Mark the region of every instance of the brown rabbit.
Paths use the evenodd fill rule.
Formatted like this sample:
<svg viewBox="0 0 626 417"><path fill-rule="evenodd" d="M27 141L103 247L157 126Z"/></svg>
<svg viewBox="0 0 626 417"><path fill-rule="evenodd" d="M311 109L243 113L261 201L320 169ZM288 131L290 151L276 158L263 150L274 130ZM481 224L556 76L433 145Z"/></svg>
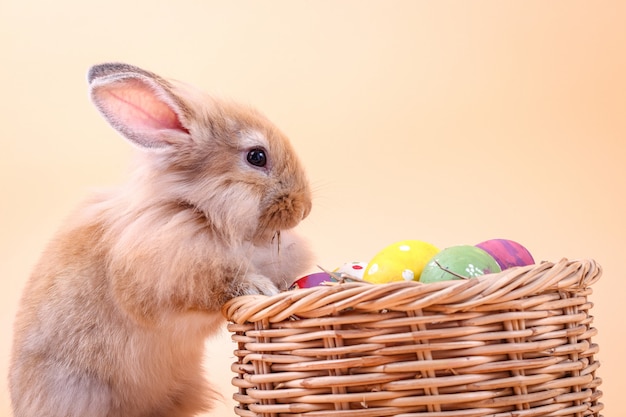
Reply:
<svg viewBox="0 0 626 417"><path fill-rule="evenodd" d="M311 255L305 242L289 231L311 212L311 196L306 176L287 138L261 114L249 108L203 95L194 89L130 65L113 63L91 67L88 77L92 100L111 125L141 150L139 163L129 182L118 189L95 196L80 207L49 245L27 284L16 319L9 379L14 417L168 417L191 416L208 409L216 395L205 380L201 367L205 339L224 324L219 310L225 301L243 294L274 294L310 267Z"/></svg>

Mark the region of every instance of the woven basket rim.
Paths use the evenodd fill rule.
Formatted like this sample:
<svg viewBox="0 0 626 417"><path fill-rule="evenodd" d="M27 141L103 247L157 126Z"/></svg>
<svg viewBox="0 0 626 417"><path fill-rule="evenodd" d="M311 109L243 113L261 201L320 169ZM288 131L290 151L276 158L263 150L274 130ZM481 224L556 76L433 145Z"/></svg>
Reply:
<svg viewBox="0 0 626 417"><path fill-rule="evenodd" d="M532 265L511 268L501 272L465 280L454 280L431 283L412 281L395 282L383 284L373 284L361 282L347 282L286 291L271 296L259 295L247 295L231 299L222 307L222 314L229 321L236 324L241 324L266 320L270 322L281 322L295 315L306 317L335 315L341 311L349 309L364 311L379 311L383 310L408 311L435 307L443 313L448 313L478 309L483 305L514 303L518 306L523 303L526 296L549 291L585 291L599 279L602 273L601 266L593 259L570 260L563 258L557 262L546 261Z"/></svg>

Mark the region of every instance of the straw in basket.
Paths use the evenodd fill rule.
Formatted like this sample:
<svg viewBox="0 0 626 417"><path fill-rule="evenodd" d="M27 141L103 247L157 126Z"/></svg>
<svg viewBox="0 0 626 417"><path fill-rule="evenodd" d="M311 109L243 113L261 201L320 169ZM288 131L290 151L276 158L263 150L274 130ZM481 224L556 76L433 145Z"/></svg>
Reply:
<svg viewBox="0 0 626 417"><path fill-rule="evenodd" d="M592 326L590 287L600 277L601 269L593 260L561 261L511 269L477 278L434 283L402 282L386 284L346 283L284 292L274 296L246 296L233 299L222 309L236 345L233 384L238 390L234 397L238 404L234 412L243 417L378 417L386 416L461 417L600 416L600 378L596 376L598 346L590 340L597 332Z"/></svg>

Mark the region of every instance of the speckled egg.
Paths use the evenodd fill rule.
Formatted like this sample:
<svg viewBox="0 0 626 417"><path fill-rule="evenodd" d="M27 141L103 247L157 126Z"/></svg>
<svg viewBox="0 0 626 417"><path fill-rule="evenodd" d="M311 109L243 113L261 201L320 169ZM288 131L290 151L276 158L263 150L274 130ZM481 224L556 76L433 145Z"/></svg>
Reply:
<svg viewBox="0 0 626 417"><path fill-rule="evenodd" d="M362 262L348 262L337 268L334 272L339 275L342 274L347 274L353 277L362 279L366 268L368 263Z"/></svg>
<svg viewBox="0 0 626 417"><path fill-rule="evenodd" d="M399 281L405 281L418 280L426 263L439 251L435 246L429 243L418 240L406 240L397 242L386 247L373 257L366 267L362 278L366 281L377 284Z"/></svg>
<svg viewBox="0 0 626 417"><path fill-rule="evenodd" d="M492 256L503 270L513 267L518 266L533 265L535 262L529 251L522 245L514 241L506 239L490 239L475 245L484 250Z"/></svg>
<svg viewBox="0 0 626 417"><path fill-rule="evenodd" d="M467 278L472 278L486 274L499 272L502 270L495 259L485 251L475 246L469 245L460 245L447 248L438 253L427 263L420 276L419 281L426 283Z"/></svg>
<svg viewBox="0 0 626 417"><path fill-rule="evenodd" d="M336 282L336 279L332 277L332 276L325 272L319 272L317 273L313 273L298 279L289 287L289 291L290 290L301 288L309 288L317 286L322 285L323 282Z"/></svg>

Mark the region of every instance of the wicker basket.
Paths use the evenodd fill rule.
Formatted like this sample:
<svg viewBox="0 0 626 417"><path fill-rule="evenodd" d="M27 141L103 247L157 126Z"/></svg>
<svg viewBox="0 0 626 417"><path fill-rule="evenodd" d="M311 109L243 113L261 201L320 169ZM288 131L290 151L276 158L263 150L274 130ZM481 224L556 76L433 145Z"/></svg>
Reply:
<svg viewBox="0 0 626 417"><path fill-rule="evenodd" d="M478 278L427 284L406 282L377 285L353 282L284 292L275 296L245 296L234 299L225 305L223 312L238 348L232 370L237 374L232 383L239 390L233 397L239 403L234 411L241 417L379 417L383 416L458 417L600 416L601 379L596 376L598 346L590 341L597 331L592 326L590 287L601 276L601 269L593 260L563 261L516 268Z"/></svg>

